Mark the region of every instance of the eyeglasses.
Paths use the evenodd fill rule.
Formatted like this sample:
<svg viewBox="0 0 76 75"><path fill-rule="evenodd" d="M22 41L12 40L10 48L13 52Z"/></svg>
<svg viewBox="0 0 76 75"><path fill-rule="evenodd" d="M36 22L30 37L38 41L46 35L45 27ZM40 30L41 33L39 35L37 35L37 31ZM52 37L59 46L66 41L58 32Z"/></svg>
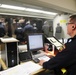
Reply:
<svg viewBox="0 0 76 75"><path fill-rule="evenodd" d="M73 24L75 23L66 23L66 25Z"/></svg>

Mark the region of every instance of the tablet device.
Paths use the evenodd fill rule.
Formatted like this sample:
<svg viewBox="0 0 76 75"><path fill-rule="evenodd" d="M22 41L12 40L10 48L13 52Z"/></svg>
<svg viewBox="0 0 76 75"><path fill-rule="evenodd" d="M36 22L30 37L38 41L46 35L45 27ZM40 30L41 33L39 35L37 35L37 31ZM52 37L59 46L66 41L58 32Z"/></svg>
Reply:
<svg viewBox="0 0 76 75"><path fill-rule="evenodd" d="M48 40L54 45L55 45L58 50L62 47L64 48L64 44L62 43L57 39L53 36L51 37L47 37Z"/></svg>

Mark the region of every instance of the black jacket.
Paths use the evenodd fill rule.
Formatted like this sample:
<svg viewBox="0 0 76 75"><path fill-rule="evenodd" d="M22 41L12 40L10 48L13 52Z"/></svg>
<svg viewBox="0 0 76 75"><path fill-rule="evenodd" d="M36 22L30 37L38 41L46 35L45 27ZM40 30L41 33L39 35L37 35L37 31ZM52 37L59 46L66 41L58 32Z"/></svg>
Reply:
<svg viewBox="0 0 76 75"><path fill-rule="evenodd" d="M21 42L25 40L22 38L24 38L23 33L23 29L20 27L19 27L15 30L16 38Z"/></svg>
<svg viewBox="0 0 76 75"><path fill-rule="evenodd" d="M55 57L44 63L43 64L43 68L52 70L53 68L53 70L56 69L66 68L68 73L67 75L76 75L76 36L72 37L74 38L71 38L72 41L71 42L67 42L65 45L66 48L61 52L58 53Z"/></svg>
<svg viewBox="0 0 76 75"><path fill-rule="evenodd" d="M0 37L4 37L5 33L6 34L4 26L0 23Z"/></svg>

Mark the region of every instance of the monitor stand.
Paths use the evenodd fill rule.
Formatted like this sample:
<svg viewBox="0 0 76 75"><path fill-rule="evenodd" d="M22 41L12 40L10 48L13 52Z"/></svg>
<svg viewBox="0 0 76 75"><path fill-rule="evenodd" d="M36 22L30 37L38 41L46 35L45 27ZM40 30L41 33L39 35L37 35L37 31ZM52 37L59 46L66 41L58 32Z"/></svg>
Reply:
<svg viewBox="0 0 76 75"><path fill-rule="evenodd" d="M34 58L38 58L45 55L45 53L41 50L37 50L39 51L32 51L32 56L33 60Z"/></svg>
<svg viewBox="0 0 76 75"><path fill-rule="evenodd" d="M32 54L35 55L42 53L39 51L33 51Z"/></svg>

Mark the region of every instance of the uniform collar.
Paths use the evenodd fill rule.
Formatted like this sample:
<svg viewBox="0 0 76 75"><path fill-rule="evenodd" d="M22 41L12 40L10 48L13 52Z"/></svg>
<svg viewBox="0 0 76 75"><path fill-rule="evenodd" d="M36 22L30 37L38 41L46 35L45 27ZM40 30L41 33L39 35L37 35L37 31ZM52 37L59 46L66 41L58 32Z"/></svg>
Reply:
<svg viewBox="0 0 76 75"><path fill-rule="evenodd" d="M67 42L70 42L74 40L75 38L76 40L76 35L74 36L75 37L69 38Z"/></svg>
<svg viewBox="0 0 76 75"><path fill-rule="evenodd" d="M72 38L70 39L76 39L76 35Z"/></svg>

